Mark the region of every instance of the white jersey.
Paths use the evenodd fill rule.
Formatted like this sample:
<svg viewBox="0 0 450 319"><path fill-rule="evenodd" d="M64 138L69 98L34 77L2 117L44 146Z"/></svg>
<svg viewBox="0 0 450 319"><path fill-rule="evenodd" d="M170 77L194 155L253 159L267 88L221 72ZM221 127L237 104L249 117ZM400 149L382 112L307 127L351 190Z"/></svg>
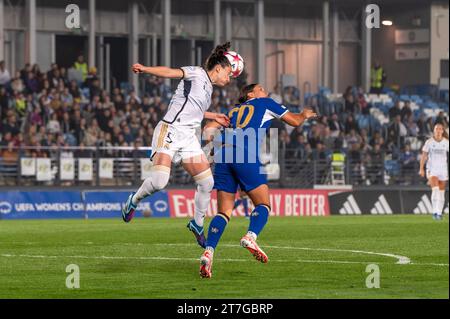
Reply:
<svg viewBox="0 0 450 319"><path fill-rule="evenodd" d="M433 138L429 138L425 143L422 149L423 152L427 152L428 154L427 167L427 171L432 172L446 172L448 168L448 164L447 158L449 150L449 139L444 138L439 142Z"/></svg>
<svg viewBox="0 0 450 319"><path fill-rule="evenodd" d="M162 120L163 122L177 126L199 127L204 117L204 114L210 106L213 89L212 83L205 69L198 66L187 66L185 67L181 67L184 75L179 84L171 100L166 113Z"/></svg>

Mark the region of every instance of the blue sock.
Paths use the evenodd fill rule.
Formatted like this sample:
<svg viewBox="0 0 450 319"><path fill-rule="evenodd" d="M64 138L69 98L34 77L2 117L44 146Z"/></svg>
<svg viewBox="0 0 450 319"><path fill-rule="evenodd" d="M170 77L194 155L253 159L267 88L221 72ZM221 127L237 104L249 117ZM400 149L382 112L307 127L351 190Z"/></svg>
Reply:
<svg viewBox="0 0 450 319"><path fill-rule="evenodd" d="M235 201L234 208L232 209L236 209L242 202L242 201L243 200L239 199Z"/></svg>
<svg viewBox="0 0 450 319"><path fill-rule="evenodd" d="M259 234L263 229L267 222L269 214L269 208L265 205L257 205L251 214L250 219L250 224L248 230L248 231L252 232L256 235L260 235Z"/></svg>
<svg viewBox="0 0 450 319"><path fill-rule="evenodd" d="M222 235L229 220L228 216L225 215L221 213L218 213L212 220L209 226L207 237L206 246L206 248L210 247L214 249L215 249Z"/></svg>

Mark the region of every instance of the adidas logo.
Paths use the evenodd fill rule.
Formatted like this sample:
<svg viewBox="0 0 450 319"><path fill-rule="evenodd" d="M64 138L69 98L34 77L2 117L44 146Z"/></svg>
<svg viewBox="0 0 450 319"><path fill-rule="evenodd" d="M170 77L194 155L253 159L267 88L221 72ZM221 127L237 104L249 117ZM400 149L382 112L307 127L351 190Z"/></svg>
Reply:
<svg viewBox="0 0 450 319"><path fill-rule="evenodd" d="M384 195L383 194L379 196L378 200L375 204L375 206L370 210L371 214L393 214L392 210L389 205Z"/></svg>
<svg viewBox="0 0 450 319"><path fill-rule="evenodd" d="M433 213L433 209L431 201L428 196L424 194L414 210L413 209L414 214L431 214ZM447 205L444 209L443 213L445 214L449 214L449 203L447 203Z"/></svg>
<svg viewBox="0 0 450 319"><path fill-rule="evenodd" d="M214 233L218 233L219 231L219 229L214 227L212 229L211 227L211 232Z"/></svg>
<svg viewBox="0 0 450 319"><path fill-rule="evenodd" d="M358 205L357 204L355 199L353 195L349 195L343 206L339 211L340 214L343 215L352 215L356 214L357 215L361 215L361 211Z"/></svg>
<svg viewBox="0 0 450 319"><path fill-rule="evenodd" d="M414 214L431 214L433 211L432 204L430 200L427 195L424 194L421 198L421 199L417 205L417 207L413 210Z"/></svg>

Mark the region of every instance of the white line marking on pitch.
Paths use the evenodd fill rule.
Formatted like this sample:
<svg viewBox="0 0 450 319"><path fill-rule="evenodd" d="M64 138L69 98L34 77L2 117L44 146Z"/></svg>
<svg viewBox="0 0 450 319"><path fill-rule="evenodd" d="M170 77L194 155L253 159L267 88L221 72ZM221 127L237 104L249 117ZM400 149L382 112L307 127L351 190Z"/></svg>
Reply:
<svg viewBox="0 0 450 319"><path fill-rule="evenodd" d="M20 255L12 254L0 254L1 257L15 257L28 258L51 259L69 258L90 259L109 259L132 260L156 260L179 261L194 261L198 262L198 258L165 257L157 256L140 256L136 257L132 256L87 256L75 255L71 256L51 255L36 255L18 254ZM301 259L293 260L273 260L269 259L270 262L287 263L293 262L302 263L319 263L342 264L370 264L372 263L383 264L382 262L364 261L350 261L328 260L305 260ZM253 258L243 259L239 259L221 258L220 261L233 262L254 262ZM409 265L443 266L449 266L448 264L428 263L409 263Z"/></svg>
<svg viewBox="0 0 450 319"><path fill-rule="evenodd" d="M387 253L382 253L366 251L356 250L337 249L331 248L312 248L302 247L280 246L276 246L264 245L265 248L284 249L304 250L315 251L320 251L343 252L347 252L361 254L375 255L394 258L397 259L396 264L411 264L410 258L404 256ZM190 246L195 244L172 243L167 244L153 244L156 245L164 245L181 246L188 245ZM227 244L223 244L222 247L240 247L239 245Z"/></svg>
<svg viewBox="0 0 450 319"><path fill-rule="evenodd" d="M358 250L352 250L328 248L313 248L303 247L281 246L270 246L263 246L267 248L282 249L307 250L312 251L351 252L349 253L375 255L393 258L397 259L396 264L402 264L430 266L439 266L448 267L449 263L412 263L409 257L387 253L382 253ZM115 256L55 256L33 255L25 255L1 254L0 256L5 257L43 258L71 258L94 259L123 259L160 260L199 261L197 258L187 258L152 256L137 257ZM335 260L309 260L299 259L297 260L269 260L272 262L287 262L310 263L324 263L347 264L357 264L380 263L380 262L341 261ZM197 246L196 244L186 243L121 243L121 245L140 246L146 245L163 246ZM249 261L246 259L228 259L224 258L219 260L233 262L242 262ZM240 245L230 244L222 244L221 247L241 247ZM88 242L85 244L93 244L93 242Z"/></svg>

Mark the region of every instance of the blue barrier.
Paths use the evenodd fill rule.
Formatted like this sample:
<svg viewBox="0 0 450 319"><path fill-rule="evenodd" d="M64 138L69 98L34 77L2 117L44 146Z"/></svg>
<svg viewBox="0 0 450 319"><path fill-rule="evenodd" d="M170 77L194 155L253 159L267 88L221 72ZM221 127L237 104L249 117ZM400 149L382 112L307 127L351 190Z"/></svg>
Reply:
<svg viewBox="0 0 450 319"><path fill-rule="evenodd" d="M8 191L0 193L0 218L5 219L35 219L58 218L80 218L84 217L84 206L81 197L80 192L66 191L56 191L30 192Z"/></svg>
<svg viewBox="0 0 450 319"><path fill-rule="evenodd" d="M127 191L117 191L110 190L106 191L31 191L27 192L13 191L9 191L0 193L0 219L23 219L80 218L121 218L121 209L129 194ZM141 217L145 214L156 217L170 217L169 205L167 192L163 191L155 194L148 199L143 200L139 205L135 217Z"/></svg>

